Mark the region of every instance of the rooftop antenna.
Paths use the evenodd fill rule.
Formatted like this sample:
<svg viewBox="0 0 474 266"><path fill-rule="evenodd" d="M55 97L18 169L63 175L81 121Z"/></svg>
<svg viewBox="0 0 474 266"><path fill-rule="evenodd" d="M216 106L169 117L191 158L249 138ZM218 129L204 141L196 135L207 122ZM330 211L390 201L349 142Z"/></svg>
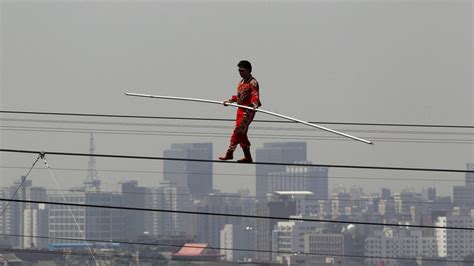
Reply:
<svg viewBox="0 0 474 266"><path fill-rule="evenodd" d="M96 169L96 160L94 156L89 156L88 167L88 171L86 179L84 182L86 189L91 189L100 190L100 186L101 182L99 179L97 170ZM93 133L91 131L90 140L89 154L95 154L95 143Z"/></svg>

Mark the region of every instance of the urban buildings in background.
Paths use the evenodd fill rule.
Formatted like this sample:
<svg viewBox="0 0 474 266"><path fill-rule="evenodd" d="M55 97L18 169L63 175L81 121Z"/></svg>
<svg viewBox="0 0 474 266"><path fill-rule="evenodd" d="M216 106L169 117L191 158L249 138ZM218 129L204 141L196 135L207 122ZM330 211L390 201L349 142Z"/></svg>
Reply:
<svg viewBox="0 0 474 266"><path fill-rule="evenodd" d="M306 142L277 142L273 143L264 143L262 148L256 148L256 162L272 162L291 163L305 161L307 160L307 146ZM256 169L255 188L257 197L266 197L267 193L271 192L269 185L269 174L271 173L286 172L286 165L271 165L257 164Z"/></svg>
<svg viewBox="0 0 474 266"><path fill-rule="evenodd" d="M45 211L43 205L32 203L11 202L1 201L2 214L0 217L0 232L9 235L22 235L25 229L30 232L45 235L47 224L44 224L42 217ZM32 180L25 180L26 176L22 176L19 180L15 181L11 186L2 189L0 192L1 197L7 199L15 197L17 199L27 200L48 201L46 188L40 187L34 187ZM31 239L24 240L20 237L10 237L12 246L22 247L25 244L29 246L45 242ZM17 191L17 190L21 183L23 187ZM33 222L37 220L37 224Z"/></svg>
<svg viewBox="0 0 474 266"><path fill-rule="evenodd" d="M178 186L187 188L192 195L196 196L209 194L213 188L213 167L211 162L182 161L164 160L163 163L163 180L169 182L174 183ZM162 155L166 158L196 159L207 160L213 160L213 150L212 143L181 143L179 144L172 144L170 149L165 150Z"/></svg>
<svg viewBox="0 0 474 266"><path fill-rule="evenodd" d="M24 182L15 197L19 199L152 209L156 211L143 211L127 209L87 208L80 207L13 202L6 208L7 201L0 201L0 207L6 210L0 218L0 232L3 236L0 242L0 260L19 261L49 260L50 265L60 265L59 260L51 258L81 251L85 255L91 247L103 263L122 263L118 257L134 265L152 265L153 258L160 261L182 261L189 265L196 261L221 264L237 262L258 263L278 263L292 265L459 265L452 262L474 262L474 207L468 191L474 187L472 173L466 173L464 186L453 186L453 197L437 195L436 188L430 187L417 191L410 189L399 191L381 188L380 193L367 194L360 185L347 188L339 186L329 193L329 169L311 166L311 162L306 158L306 142L288 142L284 143L265 143L261 149L257 148L257 160L264 161L280 160L290 162L299 162L298 166L257 167L256 182L264 196L253 196L245 189L230 193L217 190L212 187L212 164L201 162L164 163L164 180L155 187L144 187L134 180L120 182L117 191L104 191L93 160L88 162L90 168L82 186L60 191L34 186L32 179L20 178L11 185L0 190L1 198L11 198L20 184ZM202 159L209 159L212 154L212 143L174 144L164 153L165 157ZM42 256L25 255L24 249L40 251ZM78 264L92 263L89 257L76 258ZM185 211L214 214L210 215L178 213L172 211ZM127 245L123 242L139 242L147 245ZM351 221L366 222L372 225L351 224ZM442 229L443 227L466 228L471 230ZM200 180L199 187L195 187L194 177ZM473 170L474 164L469 163L466 169ZM102 242L83 242L83 238ZM388 223L402 226L382 226ZM423 228L408 226L422 224ZM329 222L315 222L310 220L324 220Z"/></svg>
<svg viewBox="0 0 474 266"><path fill-rule="evenodd" d="M471 205L474 201L474 173L466 173L465 176L465 184L462 186L454 186L453 189L453 202L458 205L467 206ZM469 170L474 171L474 163L467 163L466 165L466 169Z"/></svg>
<svg viewBox="0 0 474 266"><path fill-rule="evenodd" d="M295 166L286 166L284 171L278 172L269 172L267 176L267 182L268 186L267 190L271 192L276 191L308 191L313 192L315 199L327 199L329 191L328 190L329 183L328 176L328 167L319 167L309 166L313 162L309 161L303 161L301 162L293 162L301 165ZM304 165L308 163L308 167Z"/></svg>

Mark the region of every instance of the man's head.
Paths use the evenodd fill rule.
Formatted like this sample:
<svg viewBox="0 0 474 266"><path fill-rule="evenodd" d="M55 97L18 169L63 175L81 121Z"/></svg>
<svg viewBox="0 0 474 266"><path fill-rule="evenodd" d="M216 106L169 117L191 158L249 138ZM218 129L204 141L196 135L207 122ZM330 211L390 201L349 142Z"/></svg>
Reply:
<svg viewBox="0 0 474 266"><path fill-rule="evenodd" d="M245 79L249 77L250 77L250 73L252 72L252 66L250 62L246 60L242 60L237 64L239 73L241 77Z"/></svg>

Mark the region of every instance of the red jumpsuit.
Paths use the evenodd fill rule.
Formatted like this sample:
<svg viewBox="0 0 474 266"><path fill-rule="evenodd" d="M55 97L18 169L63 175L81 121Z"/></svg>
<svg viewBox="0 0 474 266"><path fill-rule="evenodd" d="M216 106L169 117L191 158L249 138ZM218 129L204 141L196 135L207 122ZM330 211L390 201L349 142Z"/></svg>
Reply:
<svg viewBox="0 0 474 266"><path fill-rule="evenodd" d="M251 145L247 135L248 128L253 119L255 115L254 111L242 108L238 108L237 112L236 123L235 128L231 137L230 142L231 147L235 148L239 143L242 148L247 148ZM234 102L238 104L253 107L260 107L261 105L259 94L259 85L256 79L251 76L247 82L243 80L238 84L237 91L237 95L233 95L229 102Z"/></svg>

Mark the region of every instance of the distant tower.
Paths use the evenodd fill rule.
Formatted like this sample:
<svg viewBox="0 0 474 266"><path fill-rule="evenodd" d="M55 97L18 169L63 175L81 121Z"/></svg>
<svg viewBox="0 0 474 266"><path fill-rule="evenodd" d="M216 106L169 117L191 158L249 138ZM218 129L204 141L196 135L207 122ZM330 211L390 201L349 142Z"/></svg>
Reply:
<svg viewBox="0 0 474 266"><path fill-rule="evenodd" d="M474 173L470 172L466 172L465 175L465 186L474 186ZM474 163L467 163L466 165L466 169L472 171L474 171Z"/></svg>
<svg viewBox="0 0 474 266"><path fill-rule="evenodd" d="M84 182L86 189L99 190L100 190L100 186L101 182L98 177L98 173L96 169L96 161L94 156L90 156L89 158L88 165L88 173L85 181ZM93 134L91 131L90 139L90 143L89 154L95 154L95 144Z"/></svg>

